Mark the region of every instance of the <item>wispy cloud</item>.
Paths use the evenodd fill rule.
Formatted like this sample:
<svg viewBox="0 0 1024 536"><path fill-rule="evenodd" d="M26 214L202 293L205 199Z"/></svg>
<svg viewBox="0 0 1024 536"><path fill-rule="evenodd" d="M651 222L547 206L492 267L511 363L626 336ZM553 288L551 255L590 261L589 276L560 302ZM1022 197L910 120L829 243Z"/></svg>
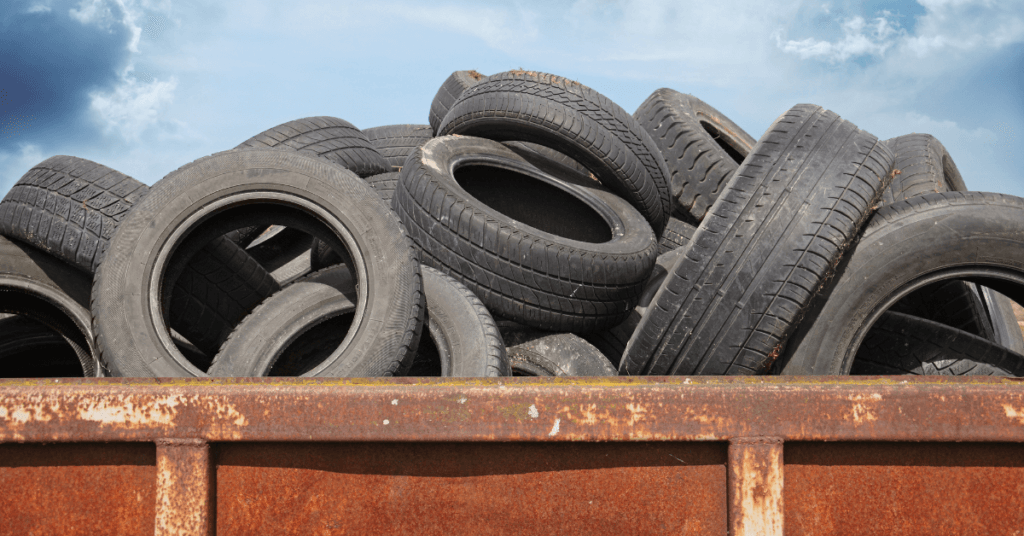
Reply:
<svg viewBox="0 0 1024 536"><path fill-rule="evenodd" d="M151 79L145 82L138 80L129 68L124 75L120 84L111 91L105 92L95 92L90 95L90 107L105 133L118 133L125 141L136 141L149 128L156 124L163 109L173 101L177 80L173 77L168 80Z"/></svg>
<svg viewBox="0 0 1024 536"><path fill-rule="evenodd" d="M776 44L784 52L796 54L802 59L815 58L826 60L833 63L845 61L853 57L868 56L883 56L887 49L895 45L897 39L905 34L896 21L891 20L892 14L884 11L882 15L869 21L857 16L843 20L841 26L843 37L835 41L818 40L811 38L800 40L783 40L781 31L775 34Z"/></svg>

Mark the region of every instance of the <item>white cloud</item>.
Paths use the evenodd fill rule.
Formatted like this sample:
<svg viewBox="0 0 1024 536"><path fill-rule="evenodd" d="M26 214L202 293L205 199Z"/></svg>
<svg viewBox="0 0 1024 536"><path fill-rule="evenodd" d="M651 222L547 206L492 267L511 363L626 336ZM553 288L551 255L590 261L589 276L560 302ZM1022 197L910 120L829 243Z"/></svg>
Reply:
<svg viewBox="0 0 1024 536"><path fill-rule="evenodd" d="M883 56L886 51L896 43L896 39L904 34L898 23L890 20L891 14L887 12L869 22L859 16L846 19L841 24L843 38L833 42L809 38L797 41L791 40L783 41L780 33L775 34L777 46L785 52L798 55L801 59L816 58L824 59L833 63L845 61L853 57L866 56Z"/></svg>
<svg viewBox="0 0 1024 536"><path fill-rule="evenodd" d="M1016 43L1024 42L1024 11L1019 0L1000 1L996 0L918 0L927 12L918 19L916 34L906 40L906 47L919 57L946 51L970 51L978 49L997 49Z"/></svg>
<svg viewBox="0 0 1024 536"><path fill-rule="evenodd" d="M38 145L30 144L20 144L16 152L4 152L0 151L0 197L3 197L10 188L16 182L30 169L44 159L43 153Z"/></svg>
<svg viewBox="0 0 1024 536"><path fill-rule="evenodd" d="M32 14L41 13L47 13L53 10L48 5L40 4L34 4L27 9L26 13Z"/></svg>
<svg viewBox="0 0 1024 536"><path fill-rule="evenodd" d="M162 109L172 102L178 81L173 77L168 80L154 79L148 82L141 82L132 74L130 66L120 84L114 90L105 93L97 92L90 94L90 108L106 133L117 133L127 141L136 141L144 132L158 121Z"/></svg>
<svg viewBox="0 0 1024 536"><path fill-rule="evenodd" d="M132 36L127 48L132 52L138 52L138 45L141 34L141 28L137 22L141 15L141 10L134 0L81 0L77 7L69 10L69 15L83 25L94 25L104 29L109 29L116 24L120 24L129 30Z"/></svg>
<svg viewBox="0 0 1024 536"><path fill-rule="evenodd" d="M437 26L479 38L492 47L506 50L525 45L529 41L534 40L538 34L538 18L535 12L518 5L510 7L476 4L467 5L445 4L425 4L400 2L388 5L383 9L389 13L413 21Z"/></svg>

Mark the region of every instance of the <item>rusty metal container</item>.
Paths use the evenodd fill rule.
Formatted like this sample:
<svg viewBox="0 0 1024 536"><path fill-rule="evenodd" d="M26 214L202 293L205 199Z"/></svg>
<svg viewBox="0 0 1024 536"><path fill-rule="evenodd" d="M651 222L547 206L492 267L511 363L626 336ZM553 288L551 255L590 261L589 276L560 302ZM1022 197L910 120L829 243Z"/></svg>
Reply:
<svg viewBox="0 0 1024 536"><path fill-rule="evenodd" d="M1024 534L1024 385L1011 379L877 377L809 378L670 378L447 380L400 379L378 380L178 380L84 379L0 380L0 534L491 534L596 534Z"/></svg>

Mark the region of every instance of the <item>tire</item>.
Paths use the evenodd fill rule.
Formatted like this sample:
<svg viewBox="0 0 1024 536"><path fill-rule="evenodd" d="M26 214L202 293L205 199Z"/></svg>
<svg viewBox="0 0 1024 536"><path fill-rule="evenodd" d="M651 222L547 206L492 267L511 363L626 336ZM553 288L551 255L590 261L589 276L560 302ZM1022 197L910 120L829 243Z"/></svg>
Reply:
<svg viewBox="0 0 1024 536"><path fill-rule="evenodd" d="M960 376L1024 376L1024 356L997 345L984 339L939 323L887 310L870 329L857 352L851 368L851 374L858 375L898 374Z"/></svg>
<svg viewBox="0 0 1024 536"><path fill-rule="evenodd" d="M311 271L317 271L330 266L346 262L324 242L314 239L311 254ZM399 172L389 172L365 178L366 181L389 207L399 179Z"/></svg>
<svg viewBox="0 0 1024 536"><path fill-rule="evenodd" d="M284 286L293 281L311 272L311 251L313 244L313 237L296 229L275 225L270 228L246 248L246 252L268 272L280 286Z"/></svg>
<svg viewBox="0 0 1024 536"><path fill-rule="evenodd" d="M128 176L95 162L71 156L54 156L33 167L14 185L0 204L0 234L25 242L89 274L93 274L106 253L110 240L119 223L149 190L146 185Z"/></svg>
<svg viewBox="0 0 1024 536"><path fill-rule="evenodd" d="M512 374L516 376L617 376L617 371L603 354L595 347L582 338L572 333L553 333L535 330L513 330L502 332L511 364Z"/></svg>
<svg viewBox="0 0 1024 536"><path fill-rule="evenodd" d="M1024 354L1024 334L1013 310L1013 301L1006 296L986 287L979 287L981 296L985 303L988 316L994 332L991 341L1007 349L1020 354Z"/></svg>
<svg viewBox="0 0 1024 536"><path fill-rule="evenodd" d="M728 180L755 146L756 140L723 114L698 98L666 88L654 91L632 115L650 136L661 152L668 167L672 192L680 208L686 211L697 221L701 221L716 199L725 189Z"/></svg>
<svg viewBox="0 0 1024 536"><path fill-rule="evenodd" d="M949 191L968 191L966 186L954 162L943 145L931 135L915 133L892 138L884 142L894 153L894 169L898 170L890 187L885 190L881 201L886 205L930 193Z"/></svg>
<svg viewBox="0 0 1024 536"><path fill-rule="evenodd" d="M277 224L297 229L329 243L336 250L358 252L349 267L358 282L359 298L353 323L353 334L342 349L354 359L331 362L316 374L377 376L392 372L415 348L414 336L422 323L422 294L417 257L398 221L366 183L350 172L323 159L292 151L272 150L233 150L206 157L184 166L161 180L120 226L111 243L109 256L99 269L93 291L93 312L98 346L119 374L134 376L172 376L201 375L173 347L159 313L159 287L172 280L179 261L229 230L248 226Z"/></svg>
<svg viewBox="0 0 1024 536"><path fill-rule="evenodd" d="M671 217L664 232L658 242L659 251L659 255L663 255L689 244L696 230L695 226L674 217Z"/></svg>
<svg viewBox="0 0 1024 536"><path fill-rule="evenodd" d="M617 369L628 342L653 299L655 294L678 258L683 252L679 248L659 255L654 268L644 286L643 292L637 305L623 322L608 329L581 333L579 335L599 349Z"/></svg>
<svg viewBox="0 0 1024 536"><path fill-rule="evenodd" d="M0 378L30 378L79 377L83 376L83 368L74 347L62 336L42 323L20 315L15 315L0 319Z"/></svg>
<svg viewBox="0 0 1024 536"><path fill-rule="evenodd" d="M392 205L422 254L423 263L454 277L475 293L492 313L544 330L584 331L619 324L636 304L655 259L656 242L649 226L640 214L617 196L601 190L579 188L544 174L500 143L480 138L453 136L432 139L411 156L402 172Z"/></svg>
<svg viewBox="0 0 1024 536"><path fill-rule="evenodd" d="M589 177L596 182L597 178L586 168L571 158L553 149L534 143L518 141L505 141L504 145L543 170L542 166L535 162L534 158L542 158ZM559 174L553 173L556 177Z"/></svg>
<svg viewBox="0 0 1024 536"><path fill-rule="evenodd" d="M0 313L19 315L44 325L58 334L72 348L80 367L80 375L88 377L103 375L104 370L93 342L93 332L89 309L89 295L92 282L86 274L34 248L0 237L0 292L4 296L0 303ZM7 341L12 334L6 330L0 332L0 338Z"/></svg>
<svg viewBox="0 0 1024 536"><path fill-rule="evenodd" d="M427 375L428 370L436 373L428 374L446 377L499 377L513 375L503 339L493 319L481 301L466 287L452 278L430 267L421 266L427 307L426 314L429 337L422 337L420 347L429 346L422 354L418 353L409 375Z"/></svg>
<svg viewBox="0 0 1024 536"><path fill-rule="evenodd" d="M431 103L428 121L434 135L436 135L443 120L452 106L466 89L488 78L474 70L454 71L442 84Z"/></svg>
<svg viewBox="0 0 1024 536"><path fill-rule="evenodd" d="M343 315L354 315L358 299L351 273L344 267L332 267L306 276L267 299L239 324L225 343L210 369L210 375L238 377L268 376L279 363L301 375L309 374L325 362L346 336L342 333L333 333L319 341L320 345L312 352L313 345L295 344L313 328ZM335 359L345 359L351 357L341 354Z"/></svg>
<svg viewBox="0 0 1024 536"><path fill-rule="evenodd" d="M271 148L289 149L315 155L328 160L350 170L362 178L390 171L391 166L361 131L349 122L339 118L322 116L299 119L287 122L267 130L238 145L235 149L254 148L258 149Z"/></svg>
<svg viewBox="0 0 1024 536"><path fill-rule="evenodd" d="M438 131L438 136L455 134L481 137L499 141L525 141L551 148L574 160L589 170L606 186L625 199L645 217L659 237L675 204L669 189L667 167L653 140L630 115L612 101L590 88L566 79L544 73L510 71L491 76L463 92L445 117Z"/></svg>
<svg viewBox="0 0 1024 536"><path fill-rule="evenodd" d="M665 280L629 342L619 370L624 374L758 374L766 371L800 321L815 294L858 233L891 178L892 153L874 137L822 107L799 104L778 119L759 141L692 237L692 241Z"/></svg>
<svg viewBox="0 0 1024 536"><path fill-rule="evenodd" d="M926 285L949 280L966 280L994 289L1017 301L1024 297L1024 200L1010 196L971 192L946 192L919 196L881 208L865 228L861 237L837 268L835 277L814 300L805 320L791 339L781 369L782 374L812 375L849 373L856 353L868 330L882 314L903 297Z"/></svg>
<svg viewBox="0 0 1024 536"><path fill-rule="evenodd" d="M370 128L363 131L367 138L386 160L390 167L389 171L399 171L404 164L406 158L417 148L421 146L433 137L433 128L428 125L401 124Z"/></svg>

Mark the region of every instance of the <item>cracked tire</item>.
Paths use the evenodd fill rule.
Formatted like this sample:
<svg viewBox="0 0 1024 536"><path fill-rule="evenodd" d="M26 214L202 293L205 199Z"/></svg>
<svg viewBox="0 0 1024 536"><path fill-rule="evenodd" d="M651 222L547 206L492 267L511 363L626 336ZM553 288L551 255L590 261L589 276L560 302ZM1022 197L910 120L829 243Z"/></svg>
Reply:
<svg viewBox="0 0 1024 536"><path fill-rule="evenodd" d="M701 221L716 199L724 190L729 179L753 148L757 141L720 112L696 97L665 88L654 91L632 115L650 135L661 152L669 169L673 195L677 199L679 208L689 213L695 221Z"/></svg>
<svg viewBox="0 0 1024 536"><path fill-rule="evenodd" d="M661 286L629 342L620 366L620 374L645 374L758 374L766 371L801 320L814 295L858 233L891 178L892 154L879 140L834 113L815 105L797 105L774 122L733 176L723 195L718 199Z"/></svg>
<svg viewBox="0 0 1024 536"><path fill-rule="evenodd" d="M628 201L645 217L659 237L675 204L669 189L669 173L660 152L648 133L622 108L593 89L570 80L545 73L510 71L494 75L464 91L445 117L438 131L438 136L455 134L481 137L498 141L525 141L551 148L589 169L600 182Z"/></svg>
<svg viewBox="0 0 1024 536"><path fill-rule="evenodd" d="M472 290L493 313L542 329L570 331L597 329L620 323L636 304L657 252L653 231L640 214L619 197L601 190L577 187L545 174L499 143L480 138L453 136L432 139L411 156L404 168L392 204L416 245L422 250L422 262L455 278Z"/></svg>

